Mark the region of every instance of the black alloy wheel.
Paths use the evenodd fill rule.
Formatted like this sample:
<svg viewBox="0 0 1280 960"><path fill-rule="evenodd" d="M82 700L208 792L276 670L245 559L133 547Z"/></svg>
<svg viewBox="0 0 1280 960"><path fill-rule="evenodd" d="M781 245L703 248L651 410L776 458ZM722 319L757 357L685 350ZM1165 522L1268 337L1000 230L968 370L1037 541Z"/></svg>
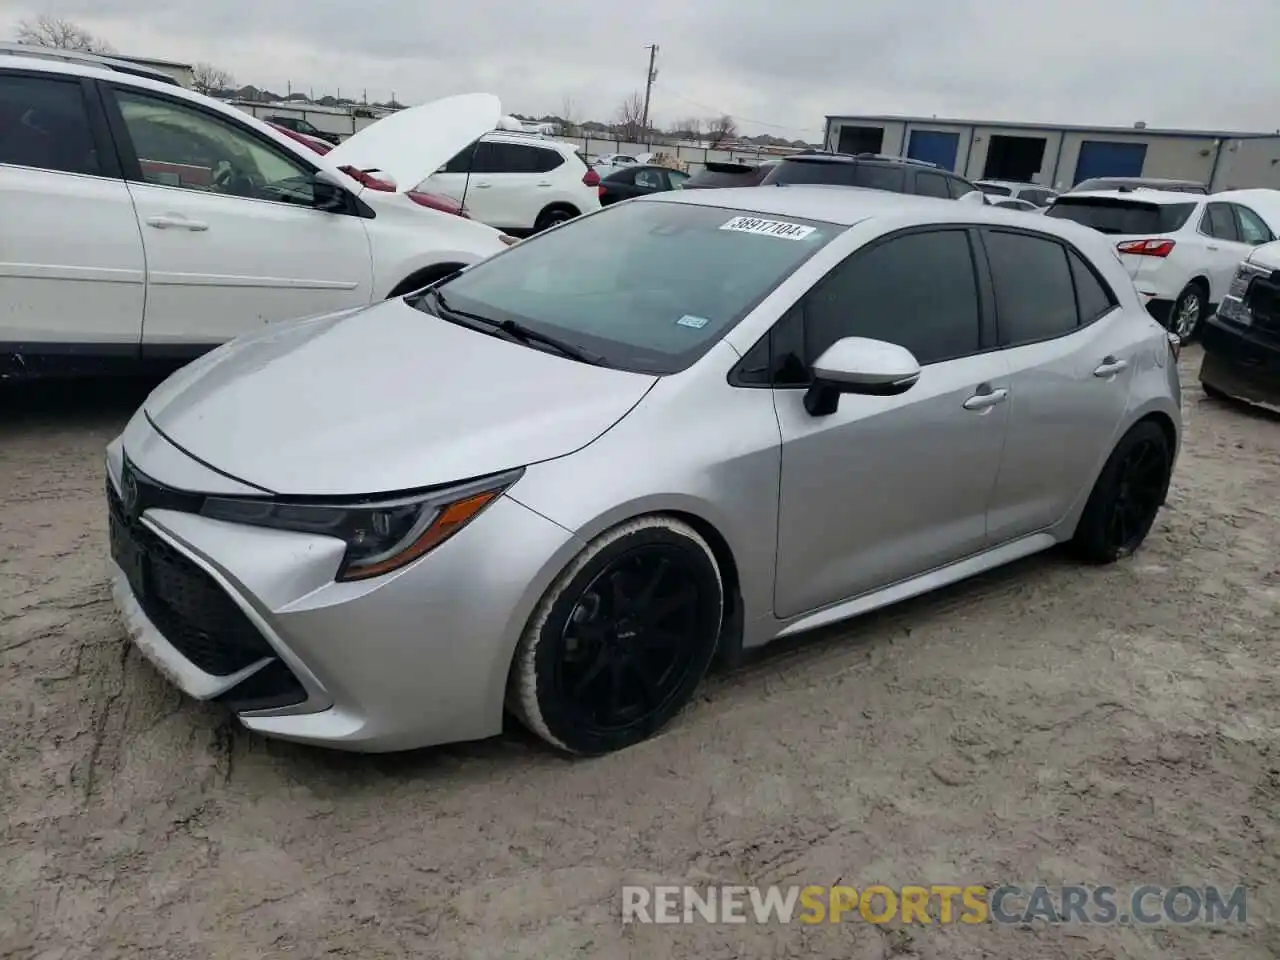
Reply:
<svg viewBox="0 0 1280 960"><path fill-rule="evenodd" d="M713 552L693 530L670 518L655 517L633 521L598 538L548 592L522 640L513 672L513 709L533 731L566 752L591 755L612 751L643 740L664 725L686 702L705 673L715 649L722 615L723 591Z"/></svg>
<svg viewBox="0 0 1280 960"><path fill-rule="evenodd" d="M1170 478L1172 456L1169 442L1163 430L1153 421L1141 421L1120 440L1105 465L1091 494L1076 532L1074 545L1083 558L1095 562L1110 562L1132 554L1145 540L1166 497Z"/></svg>

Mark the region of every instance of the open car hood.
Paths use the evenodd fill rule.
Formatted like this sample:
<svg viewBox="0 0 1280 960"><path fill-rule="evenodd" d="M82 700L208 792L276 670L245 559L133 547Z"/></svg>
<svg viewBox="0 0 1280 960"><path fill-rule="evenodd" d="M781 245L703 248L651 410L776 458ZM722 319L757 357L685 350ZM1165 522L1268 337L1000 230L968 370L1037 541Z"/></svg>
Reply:
<svg viewBox="0 0 1280 960"><path fill-rule="evenodd" d="M326 159L336 167L351 166L361 170L378 170L393 179L399 192L411 190L446 163L462 149L496 127L502 116L501 104L496 96L482 92L449 97L398 111L380 119L361 130L326 154Z"/></svg>

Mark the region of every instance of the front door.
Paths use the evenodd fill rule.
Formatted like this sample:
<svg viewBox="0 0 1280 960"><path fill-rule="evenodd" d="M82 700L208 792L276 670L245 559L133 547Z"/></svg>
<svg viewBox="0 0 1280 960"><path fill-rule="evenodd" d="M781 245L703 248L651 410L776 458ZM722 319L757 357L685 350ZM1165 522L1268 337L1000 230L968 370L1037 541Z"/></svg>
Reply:
<svg viewBox="0 0 1280 960"><path fill-rule="evenodd" d="M120 85L114 88L114 100L131 146L126 172L141 229L147 259L147 296L143 329L143 353L219 343L270 323L367 304L372 296L372 262L363 218L312 208L311 167L248 128L193 103Z"/></svg>
<svg viewBox="0 0 1280 960"><path fill-rule="evenodd" d="M1218 304L1229 288L1239 264L1251 254L1252 246L1242 241L1235 212L1232 204L1221 202L1208 203L1202 216L1199 231L1205 235L1206 262L1211 286L1210 303Z"/></svg>
<svg viewBox="0 0 1280 960"><path fill-rule="evenodd" d="M1128 402L1132 377L1141 358L1142 329L1123 316L1109 287L1077 252L1048 236L991 229L982 232L990 265L1001 340L1010 371L1009 427L999 474L989 513L989 537L993 545L1043 530L1063 519L1082 494L1088 491L1116 440Z"/></svg>
<svg viewBox="0 0 1280 960"><path fill-rule="evenodd" d="M985 339L968 229L931 229L892 235L856 252L815 287L775 330L775 350L801 358L789 365L803 383L805 369L837 338L858 336L898 343L911 350L923 368L918 383L900 397L843 396L834 415L814 418L804 409L804 386L775 386L775 404L783 437L775 605L778 617L795 616L927 571L981 550L986 540L986 510L998 469L1008 410L1006 366L1000 352L983 352Z"/></svg>

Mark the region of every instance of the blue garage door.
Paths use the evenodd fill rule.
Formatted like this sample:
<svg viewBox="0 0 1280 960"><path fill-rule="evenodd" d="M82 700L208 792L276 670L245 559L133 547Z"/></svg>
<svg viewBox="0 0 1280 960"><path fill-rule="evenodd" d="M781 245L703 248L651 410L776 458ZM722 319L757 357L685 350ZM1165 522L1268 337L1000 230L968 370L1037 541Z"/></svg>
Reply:
<svg viewBox="0 0 1280 960"><path fill-rule="evenodd" d="M1095 177L1134 177L1142 175L1147 145L1140 143L1097 141L1084 141L1081 145L1074 177L1073 184Z"/></svg>
<svg viewBox="0 0 1280 960"><path fill-rule="evenodd" d="M954 172L958 149L959 133L917 130L911 132L907 156L912 159L929 162L950 171Z"/></svg>

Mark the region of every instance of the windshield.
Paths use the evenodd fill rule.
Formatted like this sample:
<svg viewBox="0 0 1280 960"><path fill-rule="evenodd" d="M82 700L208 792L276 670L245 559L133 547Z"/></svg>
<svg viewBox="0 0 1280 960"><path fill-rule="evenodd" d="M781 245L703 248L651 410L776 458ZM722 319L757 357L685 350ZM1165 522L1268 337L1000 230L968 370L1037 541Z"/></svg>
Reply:
<svg viewBox="0 0 1280 960"><path fill-rule="evenodd" d="M1081 197L1062 196L1056 199L1045 215L1052 218L1068 219L1111 235L1162 234L1174 231L1182 227L1196 207L1196 203L1157 204L1131 200L1102 197Z"/></svg>
<svg viewBox="0 0 1280 960"><path fill-rule="evenodd" d="M451 309L495 322L512 321L597 354L607 366L661 375L680 371L694 362L798 267L844 228L817 221L682 203L635 201L614 206L520 243L492 259L478 263L439 287ZM430 312L430 303L418 301L419 308Z"/></svg>

